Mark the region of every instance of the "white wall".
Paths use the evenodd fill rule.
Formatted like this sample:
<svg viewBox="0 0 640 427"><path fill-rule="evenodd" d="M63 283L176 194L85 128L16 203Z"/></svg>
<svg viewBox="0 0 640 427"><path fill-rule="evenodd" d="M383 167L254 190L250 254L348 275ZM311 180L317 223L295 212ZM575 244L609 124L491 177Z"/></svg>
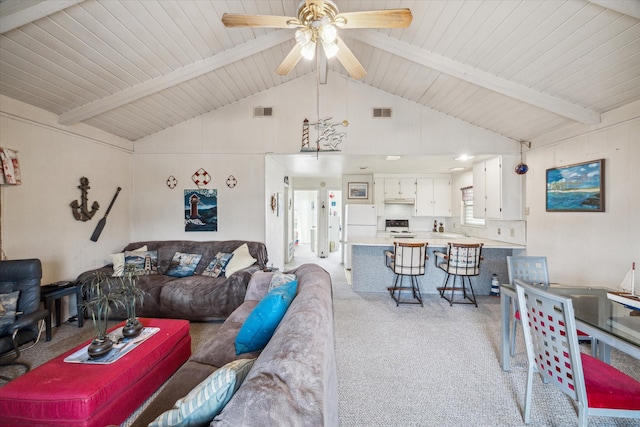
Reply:
<svg viewBox="0 0 640 427"><path fill-rule="evenodd" d="M74 280L80 272L106 264L110 253L119 251L129 240L132 151L132 144L128 141L83 125L62 126L57 123L57 116L0 95L0 146L17 150L22 174L22 186L0 186L2 210L2 248L8 259L39 258L43 265L43 282L48 283L61 280ZM90 188L88 192L89 207L96 200L101 207L91 220L84 222L75 220L69 203L80 199L79 181L82 176L89 178ZM104 214L118 186L123 188L108 218L107 224L97 242L89 240L98 221Z"/></svg>
<svg viewBox="0 0 640 427"><path fill-rule="evenodd" d="M234 239L264 241L265 237L265 174L264 159L263 155L209 154L142 153L134 155L133 174L133 190L131 226L131 241L179 239L200 241L209 240L230 240ZM192 180L192 175L201 168L205 169L211 177L210 183L201 188L217 190L218 204L218 232L184 232L184 190L198 188ZM172 175L177 179L178 185L173 190L166 185L167 178ZM237 185L233 188L228 188L226 181L232 175L237 179Z"/></svg>
<svg viewBox="0 0 640 427"><path fill-rule="evenodd" d="M265 193L268 198L275 196L277 204L275 213L272 209L270 205L264 204L263 207L265 227L265 243L268 249L269 264L280 269L284 269L285 259L285 220L287 216L286 212L289 208L289 204L285 197L284 173L283 168L272 159L268 155L265 159Z"/></svg>
<svg viewBox="0 0 640 427"><path fill-rule="evenodd" d="M617 287L631 267L631 262L640 263L640 102L622 109L603 115L602 124L589 128L576 128L573 132L579 136L569 136L562 132L551 136L554 140L540 141L551 145L536 150L536 140L532 141L534 147L525 157L530 170L526 175L526 206L530 209L527 219L527 255L547 255L551 280L560 283L605 287ZM594 160L605 158L605 212L545 212L546 169Z"/></svg>

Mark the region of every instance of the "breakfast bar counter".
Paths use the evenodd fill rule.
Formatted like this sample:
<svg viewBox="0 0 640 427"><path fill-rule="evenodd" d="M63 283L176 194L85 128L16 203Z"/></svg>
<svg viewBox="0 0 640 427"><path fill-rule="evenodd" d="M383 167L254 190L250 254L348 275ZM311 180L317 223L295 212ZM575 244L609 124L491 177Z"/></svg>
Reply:
<svg viewBox="0 0 640 427"><path fill-rule="evenodd" d="M474 237L466 237L460 234L452 233L434 233L430 235L419 235L415 238L358 237L348 242L352 252L351 257L351 277L353 290L359 292L387 292L387 288L392 285L395 275L386 265L385 250L393 251L394 242L419 243L428 242L427 251L429 258L426 263L425 276L419 276L419 285L422 294L438 294L437 287L441 286L446 276L445 272L435 266L435 251L445 252L449 242L469 244L483 243L482 255L484 259L480 264L480 275L471 279L476 295L490 295L492 274L496 273L501 284L508 280L506 256L517 255L526 247L522 245Z"/></svg>

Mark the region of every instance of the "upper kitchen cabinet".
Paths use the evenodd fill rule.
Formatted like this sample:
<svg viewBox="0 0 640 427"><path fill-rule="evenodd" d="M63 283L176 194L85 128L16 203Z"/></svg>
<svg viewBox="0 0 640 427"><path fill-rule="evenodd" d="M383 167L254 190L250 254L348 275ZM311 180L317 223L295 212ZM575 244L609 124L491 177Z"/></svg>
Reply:
<svg viewBox="0 0 640 427"><path fill-rule="evenodd" d="M523 220L523 211L522 176L515 173L514 168L519 161L519 157L504 155L474 163L473 169L474 217L497 220Z"/></svg>
<svg viewBox="0 0 640 427"><path fill-rule="evenodd" d="M385 195L385 178L374 178L374 191L373 193L374 199L373 199L376 206L377 216L384 216L385 212L385 205L384 201Z"/></svg>
<svg viewBox="0 0 640 427"><path fill-rule="evenodd" d="M416 189L415 216L449 217L452 215L451 202L451 181L449 177L443 178L418 178L416 181Z"/></svg>
<svg viewBox="0 0 640 427"><path fill-rule="evenodd" d="M416 178L384 178L384 198L386 203L404 203L411 204L415 203L416 191Z"/></svg>

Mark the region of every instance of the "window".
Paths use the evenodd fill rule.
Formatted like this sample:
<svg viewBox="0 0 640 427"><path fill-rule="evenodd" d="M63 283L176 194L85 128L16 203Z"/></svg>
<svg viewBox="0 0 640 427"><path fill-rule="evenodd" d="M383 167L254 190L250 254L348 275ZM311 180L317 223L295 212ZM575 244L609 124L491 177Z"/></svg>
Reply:
<svg viewBox="0 0 640 427"><path fill-rule="evenodd" d="M462 211L461 220L464 225L484 226L485 222L484 218L475 218L473 215L473 186L467 187L461 189L462 193Z"/></svg>

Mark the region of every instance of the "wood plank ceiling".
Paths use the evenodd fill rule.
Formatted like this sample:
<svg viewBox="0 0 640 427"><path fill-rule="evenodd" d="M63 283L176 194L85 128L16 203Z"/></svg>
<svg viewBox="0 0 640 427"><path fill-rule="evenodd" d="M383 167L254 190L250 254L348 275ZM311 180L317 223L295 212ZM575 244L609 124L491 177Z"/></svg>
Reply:
<svg viewBox="0 0 640 427"><path fill-rule="evenodd" d="M220 23L223 12L296 16L299 0L212 1L200 0L60 0L43 2L34 0L4 0L0 4L0 93L57 114L61 124L85 123L133 141L315 71L315 61L301 61L287 77L278 76L274 71L293 45L293 30L226 28ZM640 99L640 2L623 0L515 1L455 1L335 0L341 12L410 7L414 21L408 29L373 30L365 29L343 31L341 35L367 70L363 83L517 140L527 140L574 122L598 124L601 114ZM337 61L329 61L329 70L348 76Z"/></svg>

